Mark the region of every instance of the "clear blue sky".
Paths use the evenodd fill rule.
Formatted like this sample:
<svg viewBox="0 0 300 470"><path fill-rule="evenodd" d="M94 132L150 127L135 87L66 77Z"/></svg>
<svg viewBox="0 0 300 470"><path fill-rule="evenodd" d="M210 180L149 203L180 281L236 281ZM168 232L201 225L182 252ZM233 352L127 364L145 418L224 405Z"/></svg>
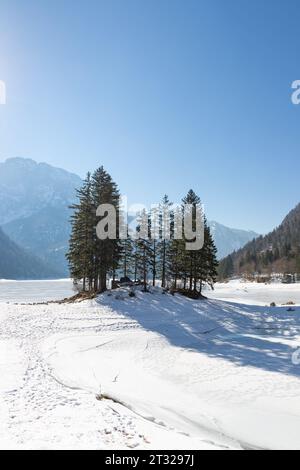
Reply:
<svg viewBox="0 0 300 470"><path fill-rule="evenodd" d="M265 232L277 225L290 209L300 201L299 181L300 169L300 108L291 104L291 82L300 78L300 2L296 0L85 0L0 0L0 78L7 84L7 105L0 107L0 160L15 156L28 157L62 167L84 176L86 172L102 164L109 170L131 202L157 202L166 191L177 202L192 186L202 198L209 218L231 226Z"/></svg>

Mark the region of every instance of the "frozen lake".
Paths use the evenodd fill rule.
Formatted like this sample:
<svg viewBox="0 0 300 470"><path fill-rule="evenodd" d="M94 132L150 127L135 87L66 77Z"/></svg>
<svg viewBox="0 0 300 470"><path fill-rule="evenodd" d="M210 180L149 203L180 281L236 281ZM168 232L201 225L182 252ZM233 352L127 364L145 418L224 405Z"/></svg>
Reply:
<svg viewBox="0 0 300 470"><path fill-rule="evenodd" d="M279 305L289 302L293 302L297 305L300 305L300 284L287 285L281 284L272 284L268 285L236 281L232 281L226 284L216 283L214 291L206 289L205 293L209 298L251 305L269 305L272 301ZM70 297L76 293L71 280L67 279L63 280L21 281L0 280L0 302L19 303L32 303L59 300Z"/></svg>
<svg viewBox="0 0 300 470"><path fill-rule="evenodd" d="M279 306L292 301L295 305L300 305L300 284L290 284L290 285L278 283L267 284L261 284L248 282L244 282L240 280L237 280L226 283L215 283L215 291L205 290L205 295L210 298L214 299L251 305L270 305L271 302L275 302Z"/></svg>
<svg viewBox="0 0 300 470"><path fill-rule="evenodd" d="M61 300L67 297L69 297L75 294L72 281L68 279L64 280L59 280L27 281L20 281L0 280L0 302L19 303L26 303L41 302L57 300Z"/></svg>

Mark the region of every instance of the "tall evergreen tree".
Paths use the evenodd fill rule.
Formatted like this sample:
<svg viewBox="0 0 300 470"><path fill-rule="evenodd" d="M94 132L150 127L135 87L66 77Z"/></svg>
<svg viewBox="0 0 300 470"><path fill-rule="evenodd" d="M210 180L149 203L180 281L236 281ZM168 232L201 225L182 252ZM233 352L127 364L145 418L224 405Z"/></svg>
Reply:
<svg viewBox="0 0 300 470"><path fill-rule="evenodd" d="M202 256L202 270L200 271L199 282L200 287L199 291L201 295L203 284L207 283L212 289L217 279L218 270L217 251L209 226L208 226L206 218L204 216L204 244Z"/></svg>
<svg viewBox="0 0 300 470"><path fill-rule="evenodd" d="M93 201L96 211L99 206L106 204L110 204L115 208L116 214L116 238L114 239L107 238L102 240L95 236L94 248L95 260L95 264L94 287L96 291L104 292L107 287L107 276L109 272L112 272L114 276L120 260L121 249L118 230L119 210L119 192L116 184L108 173L104 170L103 165L94 172L92 179L92 184L91 186ZM98 217L95 210L95 227L105 216Z"/></svg>
<svg viewBox="0 0 300 470"><path fill-rule="evenodd" d="M194 234L199 222L196 211L200 206L200 199L191 189L182 202L182 207L169 213L171 204L165 195L161 204L148 213L144 210L138 216L137 238L133 240L128 235L127 239L120 240L119 235L127 225L119 225L120 205L119 192L117 186L108 173L100 166L91 177L89 173L82 187L77 192L78 202L72 206L73 212L71 220L72 229L68 258L72 277L83 282L83 289L93 290L100 293L106 290L108 274L112 276L115 281L116 274L122 272L124 278L134 273L134 280L141 278L146 292L150 275L154 287L157 280L160 276L162 287L166 287L171 280L175 288L179 287L194 294L201 294L203 284L207 283L212 287L216 279L217 269L216 248L206 220L203 215L204 237L204 245L202 249L190 249L188 244L195 241L187 239ZM188 207L192 232L180 239L176 234L177 220L182 227L187 222L186 211ZM246 255L249 259L253 260L256 253L249 250ZM112 214L113 222L106 217Z"/></svg>
<svg viewBox="0 0 300 470"><path fill-rule="evenodd" d="M161 284L164 289L167 286L168 276L170 270L171 256L171 237L173 236L174 228L174 220L172 211L170 211L172 204L166 194L163 198L159 208L160 214L159 213L160 225L160 236L161 240L158 245L158 250L159 270L161 278Z"/></svg>
<svg viewBox="0 0 300 470"><path fill-rule="evenodd" d="M189 214L193 232L200 229L197 225L196 209L198 209L202 218L203 229L204 233L204 243L202 249L192 250L187 249L187 243L194 240L188 240L185 235L182 240L173 239L170 247L171 273L175 288L177 288L178 281L180 281L180 285L185 291L189 291L195 295L201 295L203 284L206 283L212 287L216 280L218 263L216 255L217 251L209 228L205 217L201 210L201 203L200 198L191 189L183 200L182 213L182 218L187 215L187 211L191 211Z"/></svg>
<svg viewBox="0 0 300 470"><path fill-rule="evenodd" d="M149 214L149 220L148 224L149 228L149 236L151 241L149 244L149 252L150 262L152 274L152 283L153 287L155 286L159 267L159 253L160 231L160 211L159 206L154 206L151 210Z"/></svg>
<svg viewBox="0 0 300 470"><path fill-rule="evenodd" d="M186 250L184 258L184 264L188 279L188 285L189 291L197 291L197 284L199 280L199 273L202 266L203 270L203 254L202 250ZM200 199L193 190L190 190L187 195L183 200L186 213L188 209L190 212L191 210L192 229L195 233L196 228L196 210L200 207L201 201ZM189 242L190 240L185 239L186 242ZM190 208L187 209L189 204Z"/></svg>
<svg viewBox="0 0 300 470"><path fill-rule="evenodd" d="M128 235L128 238L121 240L120 245L120 250L121 248L120 254L121 256L120 265L119 267L121 271L123 277L131 277L134 273L135 269L134 268L134 242Z"/></svg>
<svg viewBox="0 0 300 470"><path fill-rule="evenodd" d="M73 213L71 217L71 224L72 230L70 238L69 249L67 256L69 263L71 275L74 280L82 280L83 284L83 290L90 289L93 277L93 263L94 265L93 254L94 224L94 207L91 192L91 178L89 172L82 187L77 192L78 202L71 206Z"/></svg>
<svg viewBox="0 0 300 470"><path fill-rule="evenodd" d="M136 271L142 280L145 293L147 290L147 285L149 273L151 266L153 270L153 259L152 244L150 238L149 215L144 209L139 215L137 219L138 223L137 230L137 235L138 237L135 242L135 255Z"/></svg>

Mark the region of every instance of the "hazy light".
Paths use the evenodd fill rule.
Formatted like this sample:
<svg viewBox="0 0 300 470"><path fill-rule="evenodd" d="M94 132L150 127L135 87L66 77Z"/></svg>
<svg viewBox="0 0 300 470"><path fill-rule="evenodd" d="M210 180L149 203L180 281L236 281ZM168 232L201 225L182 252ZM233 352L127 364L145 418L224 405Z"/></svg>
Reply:
<svg viewBox="0 0 300 470"><path fill-rule="evenodd" d="M6 86L5 82L0 80L0 105L5 105L6 103Z"/></svg>

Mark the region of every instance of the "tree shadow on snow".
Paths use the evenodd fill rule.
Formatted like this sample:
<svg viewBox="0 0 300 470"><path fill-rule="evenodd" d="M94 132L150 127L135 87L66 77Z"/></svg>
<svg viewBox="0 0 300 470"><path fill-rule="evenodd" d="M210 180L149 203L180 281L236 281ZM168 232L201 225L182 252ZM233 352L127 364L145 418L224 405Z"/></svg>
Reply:
<svg viewBox="0 0 300 470"><path fill-rule="evenodd" d="M163 335L171 345L205 354L211 357L224 359L240 366L250 366L273 372L277 372L300 377L300 366L292 364L292 355L296 348L300 346L300 312L298 308L295 312L287 312L286 308L276 308L242 305L223 301L211 300L193 300L177 295L156 293L138 293L137 298L129 298L128 294L116 300L114 294L110 296L102 295L98 301L101 305L106 305L116 310L121 314L139 323L143 329ZM289 341L294 340L293 346Z"/></svg>

